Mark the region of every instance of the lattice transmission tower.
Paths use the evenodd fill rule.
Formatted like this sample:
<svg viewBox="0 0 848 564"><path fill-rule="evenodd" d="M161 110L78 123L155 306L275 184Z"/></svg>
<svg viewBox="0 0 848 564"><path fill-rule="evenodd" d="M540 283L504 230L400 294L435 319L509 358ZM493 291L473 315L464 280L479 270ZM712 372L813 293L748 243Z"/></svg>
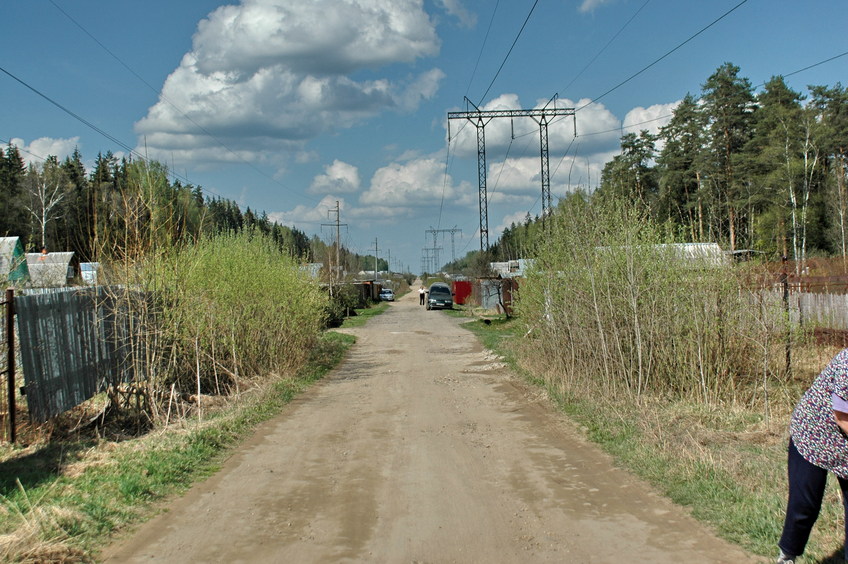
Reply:
<svg viewBox="0 0 848 564"><path fill-rule="evenodd" d="M574 116L574 135L577 136L575 108L556 108L556 101L558 96L554 95L545 107L537 109L505 110L481 110L465 96L466 107L473 106L474 110L448 113L450 140L450 120L463 119L475 126L477 132L478 188L480 244L481 251L487 251L489 247L488 208L485 136L485 127L493 118L507 118L529 117L539 125L540 135L541 183L542 216L543 220L551 211L548 139L548 126L551 119L560 116ZM553 108L548 107L551 102L555 103Z"/></svg>

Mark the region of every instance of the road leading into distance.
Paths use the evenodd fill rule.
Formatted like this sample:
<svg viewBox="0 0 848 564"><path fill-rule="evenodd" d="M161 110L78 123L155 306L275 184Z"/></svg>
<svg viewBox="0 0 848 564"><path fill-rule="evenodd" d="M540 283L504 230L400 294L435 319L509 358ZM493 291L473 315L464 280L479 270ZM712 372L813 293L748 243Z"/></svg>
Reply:
<svg viewBox="0 0 848 564"><path fill-rule="evenodd" d="M473 335L460 326L461 321L418 305L417 291L403 297L365 327L351 330L359 339L344 364L285 408L281 415L260 427L252 438L228 459L219 473L193 488L133 535L104 552L107 562L333 563L338 562L419 563L632 563L677 564L682 562L743 563L758 561L722 540L633 476L613 467L611 459L580 438L575 428L482 348Z"/></svg>

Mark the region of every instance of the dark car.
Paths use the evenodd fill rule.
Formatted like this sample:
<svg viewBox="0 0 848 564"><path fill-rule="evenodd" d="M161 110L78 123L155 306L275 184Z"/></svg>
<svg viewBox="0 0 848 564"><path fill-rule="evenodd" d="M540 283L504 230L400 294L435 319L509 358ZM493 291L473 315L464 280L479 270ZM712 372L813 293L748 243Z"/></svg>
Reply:
<svg viewBox="0 0 848 564"><path fill-rule="evenodd" d="M435 283L430 286L427 299L426 306L426 310L437 309L453 309L453 294L450 287L444 283Z"/></svg>

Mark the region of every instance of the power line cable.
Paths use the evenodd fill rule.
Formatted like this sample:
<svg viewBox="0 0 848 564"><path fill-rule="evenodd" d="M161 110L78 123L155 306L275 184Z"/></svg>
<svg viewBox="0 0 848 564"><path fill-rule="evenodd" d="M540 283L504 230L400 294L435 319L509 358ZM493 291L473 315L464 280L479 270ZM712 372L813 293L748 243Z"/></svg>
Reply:
<svg viewBox="0 0 848 564"><path fill-rule="evenodd" d="M494 76L488 87L480 99L480 101L476 106L481 106L506 63L513 50L526 26L535 9L538 4L539 0L535 0L535 1L523 23L504 59Z"/></svg>
<svg viewBox="0 0 848 564"><path fill-rule="evenodd" d="M437 225L437 229L440 229L440 225L442 216L446 189L448 178L448 172L450 160L450 144L452 140L448 139L448 144L446 150L445 164L444 171L443 184L438 216Z"/></svg>
<svg viewBox="0 0 848 564"><path fill-rule="evenodd" d="M238 160L252 169L263 177L285 190L295 194L312 203L320 203L320 201L293 190L282 184L272 176L263 171L229 147L220 139L192 118L184 111L148 82L105 45L100 41L81 24L52 0L49 0L51 4L73 23L77 27L129 72L148 88L174 109L183 117Z"/></svg>
<svg viewBox="0 0 848 564"><path fill-rule="evenodd" d="M743 0L729 10L676 46L638 71L582 106L574 111L579 111L597 102L606 96L651 68L675 52L732 13L747 2L749 0Z"/></svg>
<svg viewBox="0 0 848 564"><path fill-rule="evenodd" d="M839 54L813 64L807 66L803 68L781 76L785 78L805 71L826 63L842 57L848 55L848 50ZM767 82L763 82L754 87L755 89L765 85Z"/></svg>
<svg viewBox="0 0 848 564"><path fill-rule="evenodd" d="M42 98L101 135L127 151L129 153L137 155L139 158L143 158L140 154L136 153L131 147L84 118L69 109L21 79L4 68L0 66L0 71Z"/></svg>
<svg viewBox="0 0 848 564"><path fill-rule="evenodd" d="M619 131L622 129L631 129L638 126L647 124L673 117L673 114L665 114L661 116L640 122L624 125L611 129L601 131L586 133L581 133L580 137L594 136ZM848 50L836 55L783 75L777 75L785 78L805 71L848 55ZM759 88L765 85L766 81L753 86L753 90ZM516 136L516 137L527 135L533 131Z"/></svg>
<svg viewBox="0 0 848 564"><path fill-rule="evenodd" d="M627 21L608 41L578 73L560 92L565 92L598 58L615 40L629 25L645 7L651 0L646 0Z"/></svg>
<svg viewBox="0 0 848 564"><path fill-rule="evenodd" d="M499 5L500 0L497 0L494 7L484 39L473 70L466 89L465 97L467 97L472 83L475 76L487 42Z"/></svg>
<svg viewBox="0 0 848 564"><path fill-rule="evenodd" d="M130 155L141 161L146 163L149 159L116 137L107 132L42 92L21 79L3 67L0 67L0 72L8 76L29 90L93 130L123 149ZM187 184L191 184L190 179L170 169L168 173L172 178L181 180ZM202 190L214 196L224 197L203 187Z"/></svg>
<svg viewBox="0 0 848 564"><path fill-rule="evenodd" d="M47 158L37 154L33 153L25 148L14 145L18 150L28 154L33 157L43 162L46 162ZM13 144L11 139L7 140L0 137L0 142L8 146Z"/></svg>

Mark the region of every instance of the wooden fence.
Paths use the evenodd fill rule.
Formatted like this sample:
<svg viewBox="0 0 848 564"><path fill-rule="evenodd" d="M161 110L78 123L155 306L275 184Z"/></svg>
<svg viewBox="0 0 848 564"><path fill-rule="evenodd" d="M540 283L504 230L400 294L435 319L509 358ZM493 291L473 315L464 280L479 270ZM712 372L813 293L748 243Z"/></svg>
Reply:
<svg viewBox="0 0 848 564"><path fill-rule="evenodd" d="M791 292L789 296L790 318L797 323L831 329L848 330L848 294L813 293L805 292Z"/></svg>
<svg viewBox="0 0 848 564"><path fill-rule="evenodd" d="M8 289L0 301L0 352L0 376L2 376L0 388L0 439L13 443L16 439L16 411L17 372L16 368L19 364L17 358L14 301L14 290Z"/></svg>

